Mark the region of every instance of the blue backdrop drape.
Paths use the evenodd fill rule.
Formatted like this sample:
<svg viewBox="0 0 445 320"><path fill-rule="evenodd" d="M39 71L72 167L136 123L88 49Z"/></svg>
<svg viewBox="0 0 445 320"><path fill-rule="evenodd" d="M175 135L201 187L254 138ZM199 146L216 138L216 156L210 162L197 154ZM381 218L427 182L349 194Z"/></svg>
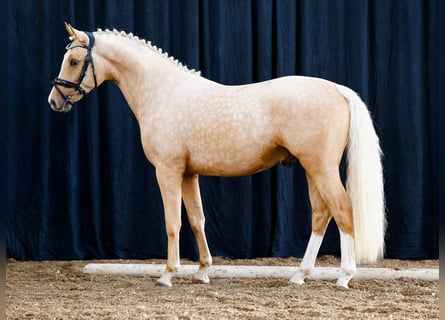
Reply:
<svg viewBox="0 0 445 320"><path fill-rule="evenodd" d="M438 167L438 127L433 121L439 107L437 63L438 32L437 1L315 1L311 0L291 1L205 1L191 0L185 1L87 0L47 1L6 0L6 54L4 96L7 103L1 107L1 135L3 150L1 209L6 215L6 247L8 256L21 259L149 258L167 256L162 204L153 169L143 155L137 123L118 88L113 83L105 83L67 114L52 113L47 102L51 81L58 73L67 39L62 21L68 21L80 30L92 31L98 28L117 28L150 40L190 67L201 70L203 76L225 84L244 84L292 74L322 77L351 87L360 94L373 114L384 154L385 185L388 213L387 257L407 259L438 258L439 181L435 171ZM267 256L303 256L310 232L310 206L304 172L298 165L291 169L278 166L257 175L237 178L202 177L200 181L207 221L206 228L210 249L214 255L239 258ZM197 258L197 247L184 215L184 222L181 234L181 253L183 257ZM331 222L320 254L339 254L338 231Z"/></svg>

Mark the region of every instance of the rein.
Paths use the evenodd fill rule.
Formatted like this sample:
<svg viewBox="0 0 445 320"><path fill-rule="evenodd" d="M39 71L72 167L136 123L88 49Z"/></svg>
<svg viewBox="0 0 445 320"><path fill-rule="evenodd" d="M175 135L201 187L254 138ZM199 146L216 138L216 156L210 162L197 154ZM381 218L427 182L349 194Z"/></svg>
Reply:
<svg viewBox="0 0 445 320"><path fill-rule="evenodd" d="M87 70L90 63L92 67L94 79L94 87L93 89L97 87L96 73L93 61L92 53L92 49L94 45L95 40L94 35L90 32L85 32L89 38L89 42L88 46L84 45L80 45L72 47L70 47L71 43L68 44L66 48L67 50L78 47L83 48L87 50L87 52L78 81L76 83L63 79L56 77L52 82L52 84L65 101L71 105L73 105L70 95L65 95L62 91L59 86L73 89L85 97L90 93L86 91L81 85L83 80L86 75Z"/></svg>

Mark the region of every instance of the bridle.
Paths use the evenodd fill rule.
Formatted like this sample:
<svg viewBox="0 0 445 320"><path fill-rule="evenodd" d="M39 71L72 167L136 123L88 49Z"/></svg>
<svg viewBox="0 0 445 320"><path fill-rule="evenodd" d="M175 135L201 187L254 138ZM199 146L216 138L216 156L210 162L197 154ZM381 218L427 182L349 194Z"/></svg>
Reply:
<svg viewBox="0 0 445 320"><path fill-rule="evenodd" d="M73 89L85 97L90 93L86 91L81 85L84 78L86 74L89 64L91 63L94 79L94 87L93 89L97 87L96 73L93 61L92 53L92 49L94 45L95 40L94 35L90 32L85 32L89 39L89 45L79 45L71 47L72 42L67 45L66 48L67 50L79 47L87 50L87 52L78 81L76 83L56 77L52 82L52 84L57 91L62 96L66 103L73 105L70 95L65 95L62 91L59 86L61 86L65 88L69 88Z"/></svg>

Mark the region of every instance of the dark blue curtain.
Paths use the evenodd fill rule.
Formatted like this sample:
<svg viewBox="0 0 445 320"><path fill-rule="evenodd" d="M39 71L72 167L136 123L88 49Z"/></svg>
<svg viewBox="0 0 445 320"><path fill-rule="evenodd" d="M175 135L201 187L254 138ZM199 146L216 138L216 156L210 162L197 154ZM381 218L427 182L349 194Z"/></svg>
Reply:
<svg viewBox="0 0 445 320"><path fill-rule="evenodd" d="M310 0L292 1L196 1L77 0L49 1L6 0L6 32L2 34L6 62L2 88L6 102L1 109L1 142L3 146L1 208L6 217L6 245L8 257L23 259L151 258L167 256L162 204L153 168L146 160L142 150L137 123L118 88L113 83L106 83L77 105L70 114L61 114L51 111L47 102L51 79L57 76L68 39L62 22L67 21L80 30L92 31L98 28L117 28L150 40L190 67L201 70L203 76L225 84L243 84L294 74L321 77L349 86L360 94L373 114L383 150L388 217L387 257L407 259L438 258L439 184L443 186L436 173L439 164L437 147L439 126L433 122L439 109L438 86L438 1L316 1ZM298 165L289 170L279 165L260 174L237 178L202 177L200 183L207 220L206 230L212 255L236 258L302 256L311 231L310 209L304 172ZM184 214L184 224L181 233L181 253L182 257L197 258L197 248ZM339 254L338 230L330 223L320 254Z"/></svg>

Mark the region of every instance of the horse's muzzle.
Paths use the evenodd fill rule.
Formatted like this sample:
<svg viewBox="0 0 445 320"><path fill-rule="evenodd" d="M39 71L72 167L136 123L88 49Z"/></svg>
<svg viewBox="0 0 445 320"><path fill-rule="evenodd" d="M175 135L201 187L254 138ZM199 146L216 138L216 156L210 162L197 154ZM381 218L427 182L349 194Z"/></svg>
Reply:
<svg viewBox="0 0 445 320"><path fill-rule="evenodd" d="M57 112L62 112L66 113L72 110L72 104L64 100L61 100L61 102L59 105L54 99L50 98L49 101L48 101L51 107L51 109Z"/></svg>

